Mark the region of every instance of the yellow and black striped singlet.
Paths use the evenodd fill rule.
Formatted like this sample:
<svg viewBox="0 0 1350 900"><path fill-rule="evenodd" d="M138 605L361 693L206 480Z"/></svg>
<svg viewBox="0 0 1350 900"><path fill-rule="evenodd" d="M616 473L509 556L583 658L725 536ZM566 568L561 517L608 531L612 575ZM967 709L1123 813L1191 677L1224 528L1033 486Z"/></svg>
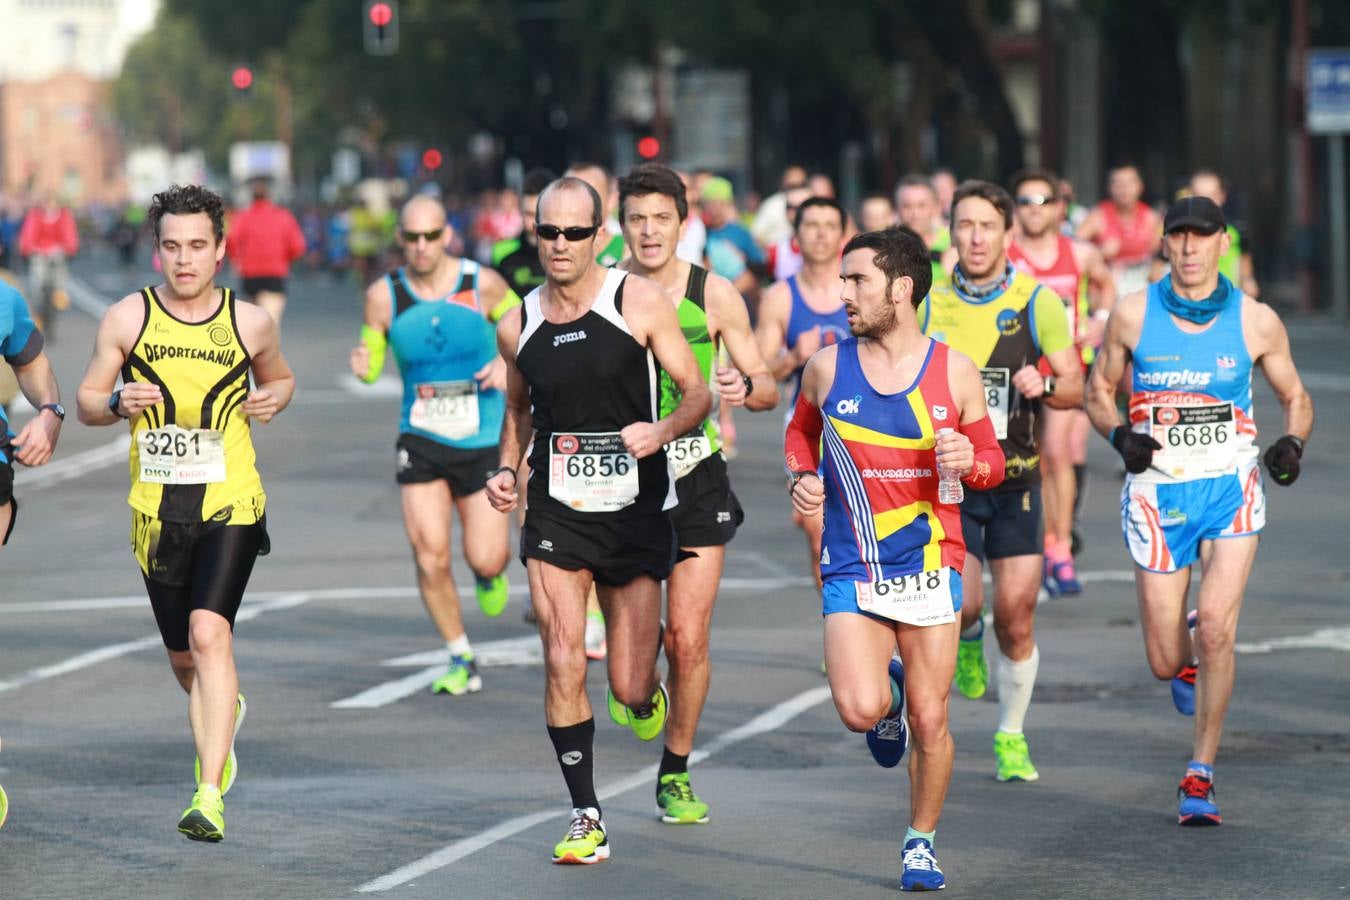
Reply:
<svg viewBox="0 0 1350 900"><path fill-rule="evenodd" d="M131 488L127 502L137 511L162 521L187 523L226 519L231 524L247 525L256 522L263 514L265 498L250 434L250 421L240 408L250 390L250 357L239 334L233 291L223 287L221 306L206 321L188 324L168 312L152 286L140 291L145 305L145 321L122 370L123 381L150 382L160 387L164 400L132 420L130 459ZM161 483L142 479L142 444L153 430L167 447L176 439L191 441L200 428L202 438L212 437L205 432L220 432L224 453L223 480L217 474L200 483ZM189 432L183 436L169 425ZM155 464L147 453L146 466Z"/></svg>

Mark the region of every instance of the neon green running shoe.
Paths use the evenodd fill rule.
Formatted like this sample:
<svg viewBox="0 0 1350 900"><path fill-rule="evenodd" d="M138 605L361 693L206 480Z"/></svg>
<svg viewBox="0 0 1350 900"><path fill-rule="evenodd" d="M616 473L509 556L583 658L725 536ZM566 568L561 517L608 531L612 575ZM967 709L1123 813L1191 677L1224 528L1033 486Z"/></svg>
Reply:
<svg viewBox="0 0 1350 900"><path fill-rule="evenodd" d="M461 656L451 656L448 671L431 685L432 694L447 693L456 696L482 691L482 680L477 669L472 652Z"/></svg>
<svg viewBox="0 0 1350 900"><path fill-rule="evenodd" d="M229 752L221 775L221 792L222 796L228 793L236 780L238 767L234 744L236 738L247 712L247 702L243 695L239 694L237 700L234 728ZM201 783L201 764L199 756L195 761L194 768L194 782Z"/></svg>
<svg viewBox="0 0 1350 900"><path fill-rule="evenodd" d="M220 791L216 786L206 783L201 783L194 794L190 805L184 812L178 824L178 830L192 840L217 842L223 839L225 827L223 798Z"/></svg>
<svg viewBox="0 0 1350 900"><path fill-rule="evenodd" d="M693 792L689 782L690 777L688 772L660 775L657 793L657 811L663 823L672 824L704 824L708 822L708 804L700 800Z"/></svg>
<svg viewBox="0 0 1350 900"><path fill-rule="evenodd" d="M611 690L607 689L607 704L609 716L614 723L622 727L627 727L630 722L629 709L618 702Z"/></svg>
<svg viewBox="0 0 1350 900"><path fill-rule="evenodd" d="M475 590L477 601L484 615L488 617L495 617L500 615L506 607L509 599L508 580L505 573L501 573L487 580L475 578Z"/></svg>
<svg viewBox="0 0 1350 900"><path fill-rule="evenodd" d="M596 808L573 808L573 815L567 833L562 841L555 845L552 859L555 864L575 864L590 865L610 858L610 853L605 826Z"/></svg>
<svg viewBox="0 0 1350 900"><path fill-rule="evenodd" d="M1039 774L1030 761L1027 742L1023 734L1011 734L999 731L994 736L994 751L997 763L996 779L1001 782L1018 781L1033 782L1039 779Z"/></svg>
<svg viewBox="0 0 1350 900"><path fill-rule="evenodd" d="M978 699L986 693L989 674L988 665L983 649L983 629L980 636L972 639L960 638L958 646L958 655L955 679L958 690L962 695L970 699Z"/></svg>
<svg viewBox="0 0 1350 900"><path fill-rule="evenodd" d="M640 716L633 708L628 709L629 716L628 725L639 740L650 741L657 737L664 725L667 717L668 707L668 695L664 683L658 683L658 688L651 698L646 716Z"/></svg>
<svg viewBox="0 0 1350 900"><path fill-rule="evenodd" d="M2 786L0 786L0 827L3 827L8 814L8 798Z"/></svg>

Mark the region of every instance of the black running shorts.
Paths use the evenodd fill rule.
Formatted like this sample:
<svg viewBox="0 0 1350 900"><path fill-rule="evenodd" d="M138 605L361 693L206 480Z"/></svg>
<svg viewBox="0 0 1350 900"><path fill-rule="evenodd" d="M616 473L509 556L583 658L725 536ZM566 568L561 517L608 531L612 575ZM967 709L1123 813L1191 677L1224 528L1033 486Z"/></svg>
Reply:
<svg viewBox="0 0 1350 900"><path fill-rule="evenodd" d="M397 464L396 481L401 484L425 483L443 479L447 480L453 497L465 497L483 490L488 479L498 467L499 461L498 447L494 446L478 449L463 449L451 447L417 435L400 434L397 443Z"/></svg>
<svg viewBox="0 0 1350 900"><path fill-rule="evenodd" d="M522 560L536 559L570 571L590 570L598 584L617 587L625 585L643 574L663 581L670 576L678 552L674 528L666 512L613 519L609 518L590 520L563 517L529 509L521 533L520 556Z"/></svg>
<svg viewBox="0 0 1350 900"><path fill-rule="evenodd" d="M981 561L1027 555L1043 554L1043 527L1040 485L1008 491L975 491L967 487L965 498L961 505L962 528L967 550Z"/></svg>
<svg viewBox="0 0 1350 900"><path fill-rule="evenodd" d="M721 546L729 543L744 520L744 511L731 488L725 460L720 452L704 460L687 475L676 482L678 505L670 513L677 535L678 545L683 548Z"/></svg>
<svg viewBox="0 0 1350 900"><path fill-rule="evenodd" d="M138 557L146 560L142 568L143 577L163 642L170 651L188 651L189 616L197 609L211 610L225 618L232 627L256 558L271 552L265 518L249 525L230 525L227 520L187 523L164 522L133 510L133 545Z"/></svg>

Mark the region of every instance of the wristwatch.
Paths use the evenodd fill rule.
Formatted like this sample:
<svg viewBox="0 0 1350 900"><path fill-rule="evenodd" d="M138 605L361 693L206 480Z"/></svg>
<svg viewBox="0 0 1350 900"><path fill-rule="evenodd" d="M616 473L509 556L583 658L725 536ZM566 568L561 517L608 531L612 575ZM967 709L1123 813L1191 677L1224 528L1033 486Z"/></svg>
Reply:
<svg viewBox="0 0 1350 900"><path fill-rule="evenodd" d="M42 410L52 410L59 420L64 421L66 414L64 407L59 403L48 403L39 407L39 412Z"/></svg>
<svg viewBox="0 0 1350 900"><path fill-rule="evenodd" d="M110 395L107 406L112 413L122 418L130 418L121 413L120 406L122 395L122 390L118 389Z"/></svg>
<svg viewBox="0 0 1350 900"><path fill-rule="evenodd" d="M798 482L803 478L807 476L814 476L819 478L819 474L816 470L807 470L795 471L788 474L787 482L788 492L791 494Z"/></svg>
<svg viewBox="0 0 1350 900"><path fill-rule="evenodd" d="M1048 397L1054 396L1057 384L1055 376L1050 375L1044 377L1043 392L1043 396Z"/></svg>
<svg viewBox="0 0 1350 900"><path fill-rule="evenodd" d="M748 375L742 373L741 377L744 385L747 399L752 394L754 387L752 378Z"/></svg>

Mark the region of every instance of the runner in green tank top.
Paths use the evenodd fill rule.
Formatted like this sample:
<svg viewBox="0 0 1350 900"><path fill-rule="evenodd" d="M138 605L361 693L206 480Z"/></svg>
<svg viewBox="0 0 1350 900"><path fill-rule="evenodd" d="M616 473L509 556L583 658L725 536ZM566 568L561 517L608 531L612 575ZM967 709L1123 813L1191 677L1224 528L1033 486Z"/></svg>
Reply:
<svg viewBox="0 0 1350 900"><path fill-rule="evenodd" d="M677 563L668 581L666 646L670 703L656 793L662 821L676 825L708 822L708 806L695 795L689 782L688 759L709 685L708 632L728 544L744 516L730 485L714 412L704 422L666 447L677 481L678 506L671 513L681 549L695 554ZM644 164L619 180L621 228L631 255L618 266L661 283L676 305L681 327L702 372L723 402L756 410L772 409L778 402L777 386L755 343L744 301L728 280L675 257L689 210L683 184L677 173L661 165ZM674 384L662 374L660 410L674 408L681 398ZM610 701L610 715L623 725L628 710ZM725 350L731 366L719 362L719 347Z"/></svg>

